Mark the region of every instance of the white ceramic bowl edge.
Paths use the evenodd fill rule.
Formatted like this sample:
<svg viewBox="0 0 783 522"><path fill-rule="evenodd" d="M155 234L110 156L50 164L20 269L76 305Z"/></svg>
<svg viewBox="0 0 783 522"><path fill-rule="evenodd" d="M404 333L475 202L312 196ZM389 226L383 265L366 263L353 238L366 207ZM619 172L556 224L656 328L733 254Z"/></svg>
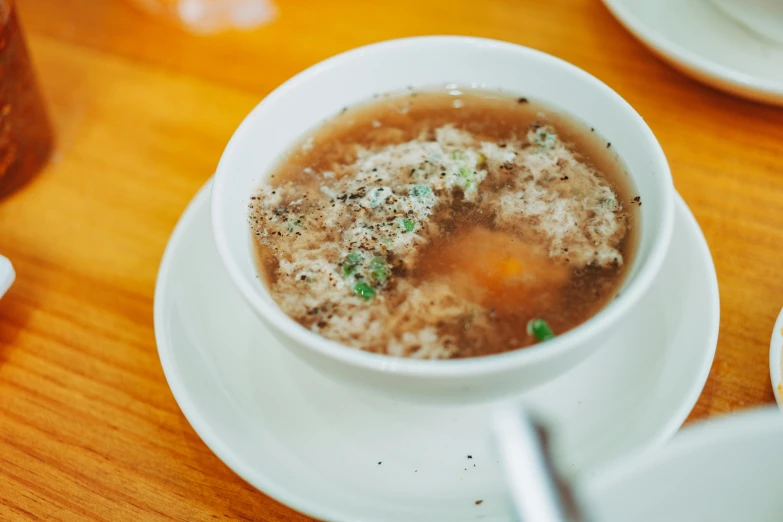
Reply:
<svg viewBox="0 0 783 522"><path fill-rule="evenodd" d="M672 232L674 195L669 167L657 141L640 116L619 96L595 78L568 63L535 50L508 43L475 38L446 36L413 38L379 43L340 54L304 71L276 89L249 114L232 137L219 163L212 195L212 218L216 245L231 278L249 304L282 342L306 361L333 377L392 395L449 402L500 397L526 390L568 370L601 345L601 340L652 284L667 251ZM641 214L642 232L636 260L621 295L590 321L544 345L487 357L444 361L423 361L394 358L350 349L308 331L286 316L275 304L257 277L252 259L246 209L254 188L292 143L340 109L371 98L372 94L447 83L472 84L524 95L560 109L594 126L622 156L642 198Z"/></svg>

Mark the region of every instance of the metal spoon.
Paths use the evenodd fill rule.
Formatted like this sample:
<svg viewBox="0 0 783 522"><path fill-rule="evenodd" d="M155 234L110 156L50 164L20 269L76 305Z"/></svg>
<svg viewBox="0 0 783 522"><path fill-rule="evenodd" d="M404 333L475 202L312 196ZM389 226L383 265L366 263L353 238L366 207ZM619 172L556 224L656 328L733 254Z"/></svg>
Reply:
<svg viewBox="0 0 783 522"><path fill-rule="evenodd" d="M559 477L552 462L546 429L521 408L504 408L497 412L494 424L494 435L503 461L509 489L520 519L525 522L587 522L566 482Z"/></svg>

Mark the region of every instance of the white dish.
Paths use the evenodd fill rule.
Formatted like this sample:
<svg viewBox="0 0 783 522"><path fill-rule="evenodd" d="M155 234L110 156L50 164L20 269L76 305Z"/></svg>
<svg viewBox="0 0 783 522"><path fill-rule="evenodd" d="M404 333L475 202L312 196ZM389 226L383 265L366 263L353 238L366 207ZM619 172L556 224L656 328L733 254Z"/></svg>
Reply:
<svg viewBox="0 0 783 522"><path fill-rule="evenodd" d="M783 44L783 3L778 0L712 0L713 3L734 19L752 31L779 44Z"/></svg>
<svg viewBox="0 0 783 522"><path fill-rule="evenodd" d="M199 193L179 221L166 250L157 281L154 316L157 343L163 368L176 400L195 430L217 455L248 482L287 505L321 519L367 521L404 520L409 521L508 520L510 515L500 467L493 455L487 406L417 406L357 392L355 388L327 379L284 349L252 312L226 276L210 235L209 186ZM562 377L523 395L524 402L553 422L559 431L556 442L558 459L570 475L577 475L604 461L666 441L680 427L698 398L711 367L717 341L719 317L717 281L710 253L699 227L682 200L677 197L673 246L653 287L599 351Z"/></svg>
<svg viewBox="0 0 783 522"><path fill-rule="evenodd" d="M585 484L580 493L591 501L594 520L605 522L779 522L783 517L783 497L779 494L783 479L783 419L774 407L757 410L707 421L687 428L663 447L620 461Z"/></svg>
<svg viewBox="0 0 783 522"><path fill-rule="evenodd" d="M552 56L514 44L470 37L420 37L383 42L349 51L318 64L292 78L266 97L243 121L225 149L216 172L211 203L212 223L217 249L230 278L250 306L289 350L319 371L343 382L390 397L407 396L416 402L459 403L509 397L561 375L603 345L604 336L619 325L654 281L666 254L672 233L674 194L670 171L663 151L646 123L623 99L603 83L574 66ZM339 113L343 107L370 100L373 94L445 85L450 82L501 90L549 105L591 125L621 157L643 203L639 210L639 239L634 258L618 296L585 323L543 344L485 357L434 361L391 357L346 347L303 327L282 312L258 278L248 220L248 205L258 186L289 148L324 119Z"/></svg>
<svg viewBox="0 0 783 522"><path fill-rule="evenodd" d="M15 279L15 273L12 265L8 259L0 255L0 299L5 294L12 284Z"/></svg>
<svg viewBox="0 0 783 522"><path fill-rule="evenodd" d="M645 0L602 0L608 9L629 31L654 52L680 70L696 79L733 94L768 103L783 104L783 46L765 38L748 29L723 12L709 0L660 0L653 2Z"/></svg>
<svg viewBox="0 0 783 522"><path fill-rule="evenodd" d="M770 362L770 373L771 383L778 406L783 408L783 362L782 358L783 354L783 310L781 310L774 327L771 335L769 360Z"/></svg>

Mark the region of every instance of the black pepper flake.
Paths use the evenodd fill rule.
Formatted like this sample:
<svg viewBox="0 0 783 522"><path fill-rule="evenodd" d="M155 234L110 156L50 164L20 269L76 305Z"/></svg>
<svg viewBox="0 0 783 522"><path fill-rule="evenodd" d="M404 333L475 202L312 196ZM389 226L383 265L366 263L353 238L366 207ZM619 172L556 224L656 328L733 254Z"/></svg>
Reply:
<svg viewBox="0 0 783 522"><path fill-rule="evenodd" d="M634 203L635 202L639 202L640 200L640 196L637 196L633 198Z"/></svg>
<svg viewBox="0 0 783 522"><path fill-rule="evenodd" d="M570 178L567 176L564 176L560 178L562 181L568 180Z"/></svg>
<svg viewBox="0 0 783 522"><path fill-rule="evenodd" d="M383 463L380 461L379 460L378 465L381 465Z"/></svg>
<svg viewBox="0 0 783 522"><path fill-rule="evenodd" d="M519 104L523 104L528 103L528 99L524 97L519 97L517 101Z"/></svg>
<svg viewBox="0 0 783 522"><path fill-rule="evenodd" d="M328 324L324 321L319 321L317 324L317 325L319 328L323 328Z"/></svg>
<svg viewBox="0 0 783 522"><path fill-rule="evenodd" d="M472 459L473 458L472 455L467 455L468 460L469 459Z"/></svg>
<svg viewBox="0 0 783 522"><path fill-rule="evenodd" d="M606 146L606 148L610 148L611 146L611 142L608 142Z"/></svg>
<svg viewBox="0 0 783 522"><path fill-rule="evenodd" d="M307 279L306 275L301 275L300 278L300 280L305 281Z"/></svg>
<svg viewBox="0 0 783 522"><path fill-rule="evenodd" d="M592 126L590 129L591 132L594 132L595 130Z"/></svg>

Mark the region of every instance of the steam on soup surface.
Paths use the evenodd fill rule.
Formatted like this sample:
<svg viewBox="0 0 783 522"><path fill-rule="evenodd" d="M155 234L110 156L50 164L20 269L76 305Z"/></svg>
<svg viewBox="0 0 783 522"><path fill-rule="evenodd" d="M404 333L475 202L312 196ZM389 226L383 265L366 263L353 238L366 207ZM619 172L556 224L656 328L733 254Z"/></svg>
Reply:
<svg viewBox="0 0 783 522"><path fill-rule="evenodd" d="M380 96L361 106L347 109L299 142L264 181L250 202L250 222L256 241L259 272L279 307L300 324L334 341L372 352L418 358L452 358L487 355L522 348L574 328L594 315L617 294L634 253L638 200L621 163L608 144L591 129L547 107L492 91L455 89Z"/></svg>

